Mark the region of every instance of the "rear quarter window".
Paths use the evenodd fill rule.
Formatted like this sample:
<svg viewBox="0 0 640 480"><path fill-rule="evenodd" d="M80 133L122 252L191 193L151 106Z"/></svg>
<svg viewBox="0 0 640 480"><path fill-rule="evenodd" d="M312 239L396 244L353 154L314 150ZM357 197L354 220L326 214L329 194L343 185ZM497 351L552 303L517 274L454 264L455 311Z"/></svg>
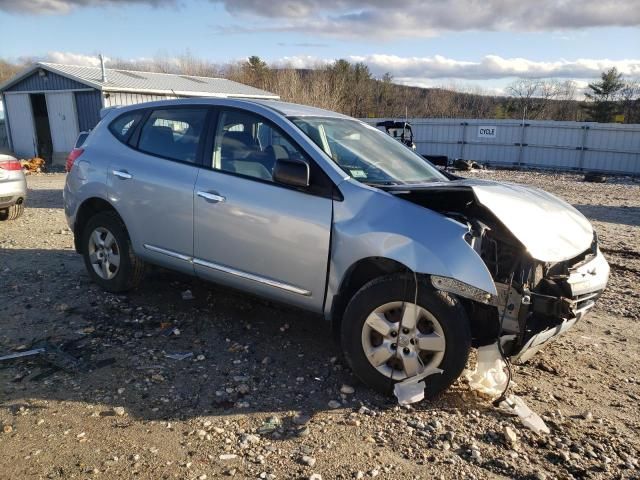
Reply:
<svg viewBox="0 0 640 480"><path fill-rule="evenodd" d="M114 136L123 143L126 143L132 132L143 116L143 112L138 111L130 112L121 115L109 124L109 129Z"/></svg>

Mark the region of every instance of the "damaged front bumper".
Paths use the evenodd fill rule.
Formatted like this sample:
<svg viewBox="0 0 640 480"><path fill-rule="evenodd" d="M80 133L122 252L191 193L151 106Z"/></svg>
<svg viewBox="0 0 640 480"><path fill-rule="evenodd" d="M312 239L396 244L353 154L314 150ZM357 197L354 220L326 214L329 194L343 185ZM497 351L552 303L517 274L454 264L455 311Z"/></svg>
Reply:
<svg viewBox="0 0 640 480"><path fill-rule="evenodd" d="M521 362L527 361L549 341L573 327L593 306L607 285L610 267L599 249L593 258L570 269L568 278L564 280L564 288L569 291L567 296L551 296L532 293L530 296L523 296L525 311L527 318L519 349L516 345L510 355L512 361ZM521 313L519 317L524 318Z"/></svg>

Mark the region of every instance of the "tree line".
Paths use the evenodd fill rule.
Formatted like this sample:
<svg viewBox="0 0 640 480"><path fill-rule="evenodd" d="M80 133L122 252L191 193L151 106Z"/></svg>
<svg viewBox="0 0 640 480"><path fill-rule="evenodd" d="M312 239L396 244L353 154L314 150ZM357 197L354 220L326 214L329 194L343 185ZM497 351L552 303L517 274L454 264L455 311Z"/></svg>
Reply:
<svg viewBox="0 0 640 480"><path fill-rule="evenodd" d="M355 117L398 118L409 117L440 118L470 118L585 121L640 123L640 82L627 80L614 68L602 73L600 80L590 83L584 96L579 94L575 81L550 79L517 79L507 86L505 95L493 95L479 87L469 88L424 88L397 84L389 72L379 78L375 77L366 64L359 62L354 63L343 59L305 69L288 66L271 66L257 56L252 56L243 62L221 65L197 58L187 53L177 57L158 57L150 60L133 62L117 59L109 60L108 68L137 70L188 75L222 77L279 94L282 100L311 105L336 111ZM12 76L26 65L0 60L0 83Z"/></svg>

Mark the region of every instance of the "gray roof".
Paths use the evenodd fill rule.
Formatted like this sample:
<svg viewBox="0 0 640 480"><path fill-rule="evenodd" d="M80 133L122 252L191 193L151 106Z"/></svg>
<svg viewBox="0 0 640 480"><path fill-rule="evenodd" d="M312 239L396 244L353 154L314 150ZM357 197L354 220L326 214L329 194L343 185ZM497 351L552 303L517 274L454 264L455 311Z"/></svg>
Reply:
<svg viewBox="0 0 640 480"><path fill-rule="evenodd" d="M100 67L78 66L42 62L38 62L0 86L1 91L16 83L41 68L77 81L102 91L119 91L175 95L180 96L203 96L261 98L279 99L276 94L222 78L206 77L112 69L106 68L106 82L102 82L102 71Z"/></svg>
<svg viewBox="0 0 640 480"><path fill-rule="evenodd" d="M333 111L305 105L287 102L270 100L256 99L252 99L251 102L260 104L271 108L288 117L306 117L310 116L321 117L330 117L346 119L352 119L354 118Z"/></svg>

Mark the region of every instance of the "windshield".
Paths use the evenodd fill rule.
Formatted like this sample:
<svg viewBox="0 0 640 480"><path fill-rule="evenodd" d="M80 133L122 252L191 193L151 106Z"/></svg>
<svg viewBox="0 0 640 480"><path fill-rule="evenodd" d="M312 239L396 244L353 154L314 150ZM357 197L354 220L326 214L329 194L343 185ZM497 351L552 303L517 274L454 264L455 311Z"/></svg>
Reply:
<svg viewBox="0 0 640 480"><path fill-rule="evenodd" d="M355 120L327 117L297 117L290 119L309 137L338 165L351 177L363 183L385 185L445 181L448 179L428 162L401 143L375 128Z"/></svg>

